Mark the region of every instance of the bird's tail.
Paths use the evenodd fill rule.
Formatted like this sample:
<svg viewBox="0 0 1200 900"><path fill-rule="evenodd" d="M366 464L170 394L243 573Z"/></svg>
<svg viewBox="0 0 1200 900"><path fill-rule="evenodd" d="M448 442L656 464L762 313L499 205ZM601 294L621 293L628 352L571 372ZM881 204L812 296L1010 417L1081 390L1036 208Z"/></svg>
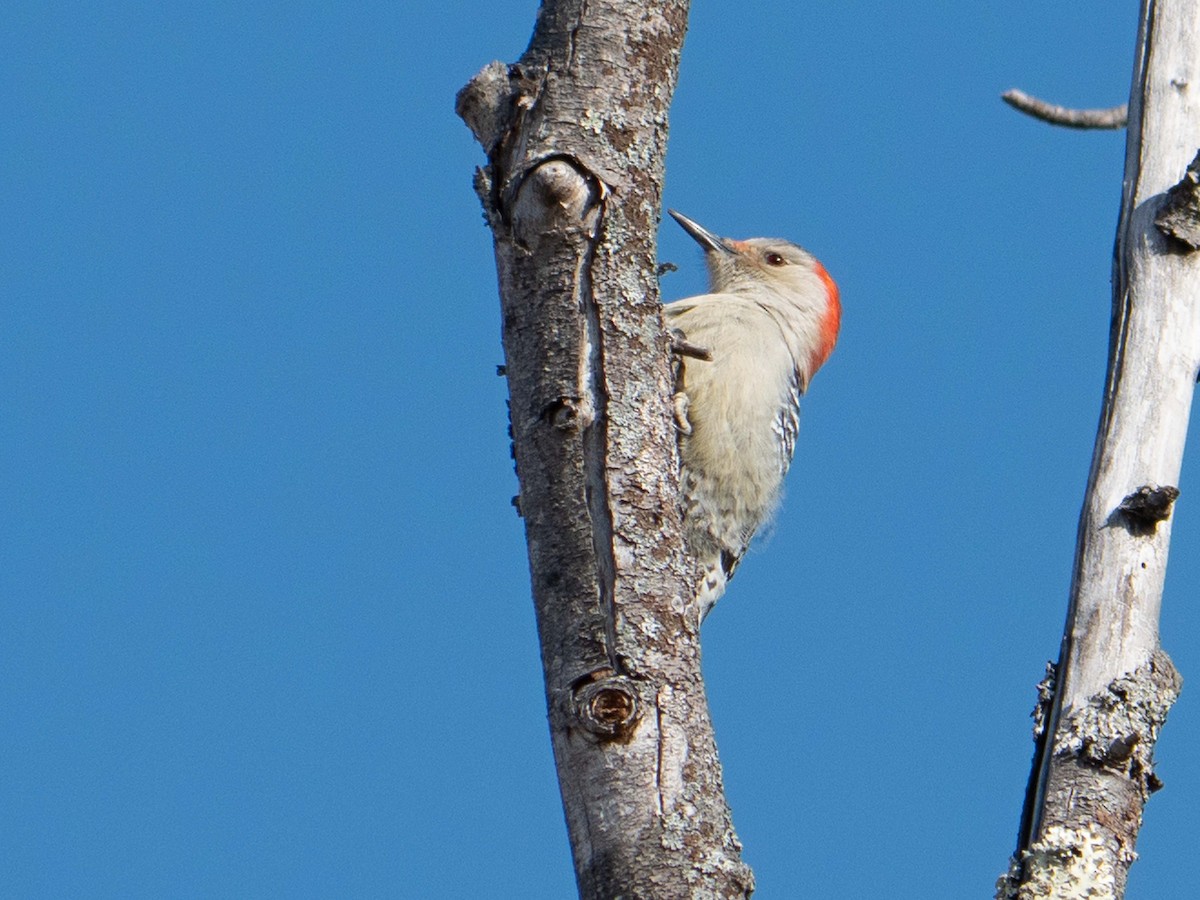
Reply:
<svg viewBox="0 0 1200 900"><path fill-rule="evenodd" d="M728 582L731 578L740 560L740 556L736 556L727 550L721 550L711 554L706 554L705 564L696 591L696 600L701 622L708 615L724 593Z"/></svg>

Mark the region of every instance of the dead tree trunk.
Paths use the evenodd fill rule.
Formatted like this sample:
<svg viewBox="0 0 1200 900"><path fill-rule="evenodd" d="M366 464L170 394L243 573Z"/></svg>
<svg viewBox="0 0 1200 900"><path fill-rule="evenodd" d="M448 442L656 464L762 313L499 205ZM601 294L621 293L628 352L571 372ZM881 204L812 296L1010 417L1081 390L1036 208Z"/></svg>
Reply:
<svg viewBox="0 0 1200 900"><path fill-rule="evenodd" d="M677 448L669 406L672 383L656 283L656 243L669 109L687 20L688 0L544 0L529 48L517 64L490 63L459 94L457 109L488 153L488 165L477 172L476 186L495 240L514 448L545 676L550 728L581 897L588 898L745 898L753 890L726 804L700 668L698 624L685 617L695 578L681 539Z"/></svg>
<svg viewBox="0 0 1200 900"><path fill-rule="evenodd" d="M998 887L997 898L1122 898L1146 799L1160 785L1153 772L1153 746L1182 682L1159 643L1158 623L1175 500L1191 403L1200 363L1200 256L1194 252L1200 233L1194 175L1173 189L1200 146L1200 6L1187 0L1143 0L1130 104L1124 188L1114 255L1114 300L1107 387L1079 531L1070 604L1060 658L1046 683L1037 716L1037 747L1016 856Z"/></svg>

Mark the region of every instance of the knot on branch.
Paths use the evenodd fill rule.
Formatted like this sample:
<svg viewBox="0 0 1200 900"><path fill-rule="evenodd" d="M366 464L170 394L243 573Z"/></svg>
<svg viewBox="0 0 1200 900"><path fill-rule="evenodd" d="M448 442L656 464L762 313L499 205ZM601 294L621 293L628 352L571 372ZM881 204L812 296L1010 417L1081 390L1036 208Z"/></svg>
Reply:
<svg viewBox="0 0 1200 900"><path fill-rule="evenodd" d="M559 397L545 406L541 413L541 418L558 430L566 432L578 432L592 424L595 419L595 410L592 404L586 399L577 397Z"/></svg>
<svg viewBox="0 0 1200 900"><path fill-rule="evenodd" d="M1168 191L1162 205L1154 218L1155 224L1161 233L1186 247L1190 252L1200 248L1200 151L1198 151L1181 180Z"/></svg>
<svg viewBox="0 0 1200 900"><path fill-rule="evenodd" d="M1135 532L1148 533L1155 531L1158 523L1169 518L1175 501L1180 495L1179 489L1173 486L1144 485L1124 498L1118 508Z"/></svg>
<svg viewBox="0 0 1200 900"><path fill-rule="evenodd" d="M1086 706L1071 711L1061 727L1055 745L1055 756L1072 755L1085 764L1123 774L1137 785L1144 799L1161 785L1153 771L1153 749L1168 712L1180 693L1182 680L1166 652L1157 649L1149 660L1135 670L1111 681L1104 691L1090 698Z"/></svg>
<svg viewBox="0 0 1200 900"><path fill-rule="evenodd" d="M524 172L512 187L515 192L511 207L511 217L515 235L527 247L535 246L544 237L561 238L566 235L592 232L594 224L592 215L607 192L603 182L578 160L565 156L554 156L542 160Z"/></svg>
<svg viewBox="0 0 1200 900"><path fill-rule="evenodd" d="M578 722L590 733L600 738L622 739L630 735L643 714L643 705L640 700L636 684L628 676L613 675L605 670L593 674L594 678L576 687L573 694L573 713Z"/></svg>

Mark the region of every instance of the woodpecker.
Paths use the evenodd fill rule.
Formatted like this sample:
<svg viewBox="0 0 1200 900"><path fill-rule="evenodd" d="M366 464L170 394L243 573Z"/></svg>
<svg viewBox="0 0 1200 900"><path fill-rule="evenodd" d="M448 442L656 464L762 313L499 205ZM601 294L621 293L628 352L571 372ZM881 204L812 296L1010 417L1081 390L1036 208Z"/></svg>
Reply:
<svg viewBox="0 0 1200 900"><path fill-rule="evenodd" d="M704 570L696 595L701 620L712 610L759 526L771 516L781 499L783 481L792 459L799 422L799 401L814 375L832 353L839 333L841 310L837 285L820 262L798 245L782 239L756 238L740 241L719 237L675 210L667 211L703 249L709 276L709 293L664 304L664 315L675 342L677 373L675 416L679 430L686 537L691 553L701 561Z"/></svg>

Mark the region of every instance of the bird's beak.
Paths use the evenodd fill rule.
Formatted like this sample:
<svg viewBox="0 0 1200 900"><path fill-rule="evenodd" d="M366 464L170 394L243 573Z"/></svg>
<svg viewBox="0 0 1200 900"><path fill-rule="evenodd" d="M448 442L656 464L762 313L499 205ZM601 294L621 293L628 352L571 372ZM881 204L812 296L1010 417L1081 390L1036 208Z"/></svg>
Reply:
<svg viewBox="0 0 1200 900"><path fill-rule="evenodd" d="M735 252L722 238L714 234L694 221L672 209L668 209L669 215L677 221L684 230L708 252L712 251L730 254Z"/></svg>

